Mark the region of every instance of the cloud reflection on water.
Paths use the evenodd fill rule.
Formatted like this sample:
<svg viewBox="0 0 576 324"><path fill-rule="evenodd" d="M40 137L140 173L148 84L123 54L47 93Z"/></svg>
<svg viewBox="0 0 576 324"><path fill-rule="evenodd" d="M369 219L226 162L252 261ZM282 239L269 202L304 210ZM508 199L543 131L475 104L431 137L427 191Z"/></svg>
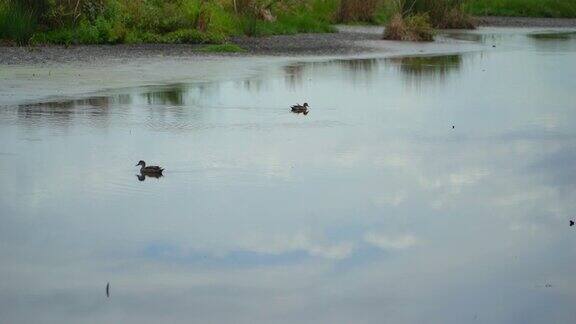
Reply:
<svg viewBox="0 0 576 324"><path fill-rule="evenodd" d="M576 294L571 261L576 254L573 232L568 232L565 220L573 212L575 197L573 158L576 115L571 107L574 79L567 65L575 63L564 55L550 57L527 51L417 58L296 63L237 80L126 89L92 98L6 108L0 114L2 146L2 164L0 255L5 262L0 272L7 280L0 283L0 319L9 322L55 322L104 321L145 322L317 322L379 323L385 318L391 322L414 323L428 322L465 323L476 319L492 323L569 323L574 314L571 302ZM135 181L133 162L145 158L168 168L162 181ZM303 119L289 113L289 105L305 99L311 103L311 113ZM110 280L115 290L110 302L104 303L103 286Z"/></svg>

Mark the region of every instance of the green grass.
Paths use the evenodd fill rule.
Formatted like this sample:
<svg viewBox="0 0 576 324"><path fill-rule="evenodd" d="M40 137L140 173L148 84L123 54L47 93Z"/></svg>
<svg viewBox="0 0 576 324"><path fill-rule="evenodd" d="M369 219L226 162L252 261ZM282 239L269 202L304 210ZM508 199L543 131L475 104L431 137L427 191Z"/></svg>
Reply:
<svg viewBox="0 0 576 324"><path fill-rule="evenodd" d="M201 52L220 53L236 53L245 52L246 50L235 44L227 43L225 44L216 44L204 46L204 47L200 49Z"/></svg>
<svg viewBox="0 0 576 324"><path fill-rule="evenodd" d="M469 20L466 14L545 17L576 17L576 0L335 0L279 0L270 8L275 21L267 21L262 17L260 8L273 0L237 0L241 10L235 12L232 0L35 0L0 0L0 39L22 45L30 43L39 44L107 44L130 43L171 43L224 44L231 35L262 36L284 34L335 32L333 24L337 22L356 23L385 24L400 10L396 8L400 2L402 7L409 6L411 12L408 16L415 14L428 14L432 27L441 28L452 28L466 25ZM466 12L457 10L463 2Z"/></svg>
<svg viewBox="0 0 576 324"><path fill-rule="evenodd" d="M77 1L31 0L0 0L0 39L7 39L23 44L107 44L130 43L168 43L221 44L226 42L229 36L239 35L260 36L283 34L329 32L336 31L332 26L333 18L339 0L309 0L285 1L272 7L273 21L265 21L261 16L259 10L251 10L252 4L241 12L234 12L233 0L80 0L76 6ZM244 3L251 1L257 5L266 4L265 0L238 1Z"/></svg>
<svg viewBox="0 0 576 324"><path fill-rule="evenodd" d="M468 0L466 6L468 11L474 15L483 16L510 16L533 17L575 18L576 18L576 0Z"/></svg>
<svg viewBox="0 0 576 324"><path fill-rule="evenodd" d="M12 41L20 45L26 44L35 31L37 27L36 19L32 13L26 11L25 9L18 5L12 5L7 1L0 0L0 39L4 39Z"/></svg>

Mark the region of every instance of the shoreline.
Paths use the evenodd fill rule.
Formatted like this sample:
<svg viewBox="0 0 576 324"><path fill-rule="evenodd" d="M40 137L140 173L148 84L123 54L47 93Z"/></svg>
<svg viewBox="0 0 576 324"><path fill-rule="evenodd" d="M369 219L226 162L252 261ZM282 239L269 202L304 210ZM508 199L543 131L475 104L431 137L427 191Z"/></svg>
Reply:
<svg viewBox="0 0 576 324"><path fill-rule="evenodd" d="M494 48L492 42L470 41L476 37L462 37L462 33L477 34L526 34L534 32L549 32L551 28L565 31L565 27L539 27L528 26L507 28L482 25L477 31L447 31L439 34L436 41L423 43L394 41L385 41L381 39L383 28L376 26L337 26L339 33L321 34L300 34L257 38L237 37L232 40L249 51L242 53L207 53L198 51L202 46L182 44L104 45L55 46L33 47L0 47L0 107L5 106L78 98L90 93L113 92L120 88L125 88L196 82L211 82L219 80L242 80L272 69L280 70L286 66L303 62L371 58L385 58L420 55L447 55L486 51L498 51L502 47ZM576 19L573 19L574 27L568 30L576 32Z"/></svg>
<svg viewBox="0 0 576 324"><path fill-rule="evenodd" d="M425 43L412 44L408 42L381 41L381 35L383 30L381 26L345 26L337 26L338 32L332 33L281 35L262 37L232 37L231 42L244 48L247 52L237 53L213 53L199 51L205 45L189 44L129 44L107 45L77 45L67 46L57 45L35 46L0 46L0 65L11 66L55 64L61 64L108 63L112 61L119 62L145 58L195 58L228 57L265 56L328 56L355 55L385 51L390 52L401 52L408 48L412 48ZM479 27L549 28L576 28L576 19L547 18L497 17L478 17Z"/></svg>

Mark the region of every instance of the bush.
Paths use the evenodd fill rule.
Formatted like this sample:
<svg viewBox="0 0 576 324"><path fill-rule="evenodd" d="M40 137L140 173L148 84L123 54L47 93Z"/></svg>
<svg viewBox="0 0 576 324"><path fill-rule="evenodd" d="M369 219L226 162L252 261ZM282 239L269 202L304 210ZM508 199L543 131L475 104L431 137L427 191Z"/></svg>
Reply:
<svg viewBox="0 0 576 324"><path fill-rule="evenodd" d="M420 14L427 14L431 25L436 28L474 28L475 26L474 21L464 9L464 4L465 0L391 0L392 4L392 9L395 13L399 13L405 17Z"/></svg>
<svg viewBox="0 0 576 324"><path fill-rule="evenodd" d="M417 14L410 16L404 17L400 14L396 14L387 26L384 33L384 39L392 40L411 41L433 41L434 32L430 24L428 14Z"/></svg>

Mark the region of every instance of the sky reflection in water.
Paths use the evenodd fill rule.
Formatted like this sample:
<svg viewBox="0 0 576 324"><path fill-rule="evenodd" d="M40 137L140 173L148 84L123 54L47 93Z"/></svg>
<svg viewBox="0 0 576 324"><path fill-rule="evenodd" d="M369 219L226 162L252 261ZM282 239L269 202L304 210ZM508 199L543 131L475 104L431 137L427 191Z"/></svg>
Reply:
<svg viewBox="0 0 576 324"><path fill-rule="evenodd" d="M576 217L576 141L574 96L576 64L573 38L541 39L523 35L521 45L500 51L431 57L317 61L279 65L258 76L240 80L113 90L82 99L1 108L0 117L0 256L3 261L0 270L0 322L150 322L253 323L257 322L396 323L574 323L576 233L568 227L568 219ZM164 178L139 181L135 164L139 159L166 167ZM309 116L290 114L289 105L306 101L312 106ZM112 286L112 298L106 301L104 289L108 280Z"/></svg>

